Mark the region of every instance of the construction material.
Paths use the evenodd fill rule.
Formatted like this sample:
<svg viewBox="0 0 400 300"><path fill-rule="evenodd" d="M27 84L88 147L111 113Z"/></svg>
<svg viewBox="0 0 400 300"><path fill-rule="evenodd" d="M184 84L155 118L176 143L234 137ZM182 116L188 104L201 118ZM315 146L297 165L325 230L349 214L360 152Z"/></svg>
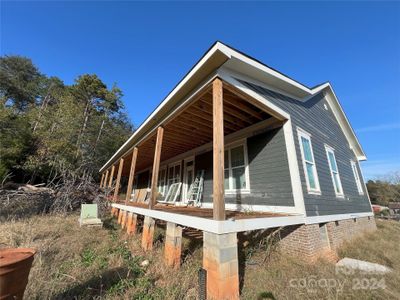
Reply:
<svg viewBox="0 0 400 300"><path fill-rule="evenodd" d="M158 201L159 203L174 204L176 201L180 193L180 191L182 184L180 181L179 183L175 183L170 186L166 196L164 200L160 200Z"/></svg>
<svg viewBox="0 0 400 300"><path fill-rule="evenodd" d="M201 200L203 191L204 181L204 170L199 170L197 173L196 177L192 184L191 184L188 192L187 201L188 204L192 204L195 206L199 207L201 204Z"/></svg>
<svg viewBox="0 0 400 300"><path fill-rule="evenodd" d="M81 227L83 225L90 226L102 226L102 222L98 217L98 208L97 204L82 204L81 207L81 214L79 219L79 223Z"/></svg>

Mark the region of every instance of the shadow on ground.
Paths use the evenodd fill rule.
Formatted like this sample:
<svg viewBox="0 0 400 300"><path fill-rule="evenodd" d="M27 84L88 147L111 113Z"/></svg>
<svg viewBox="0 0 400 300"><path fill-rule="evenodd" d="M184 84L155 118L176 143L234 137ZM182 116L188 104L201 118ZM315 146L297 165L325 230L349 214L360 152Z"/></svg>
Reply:
<svg viewBox="0 0 400 300"><path fill-rule="evenodd" d="M114 285L118 283L122 279L127 277L128 273L128 268L119 267L104 272L97 276L92 278L87 281L78 284L69 288L63 292L56 295L53 299L93 299L94 296L104 296L109 289Z"/></svg>

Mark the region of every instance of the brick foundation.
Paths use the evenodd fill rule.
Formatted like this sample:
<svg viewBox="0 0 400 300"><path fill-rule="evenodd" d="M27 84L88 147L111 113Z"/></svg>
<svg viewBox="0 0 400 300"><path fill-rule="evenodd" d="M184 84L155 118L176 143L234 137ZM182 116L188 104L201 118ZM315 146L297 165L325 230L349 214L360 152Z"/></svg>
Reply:
<svg viewBox="0 0 400 300"><path fill-rule="evenodd" d="M164 256L164 260L167 265L176 268L180 267L181 258L182 238L182 227L170 222L167 222L166 236L165 241Z"/></svg>
<svg viewBox="0 0 400 300"><path fill-rule="evenodd" d="M279 243L280 249L284 252L295 257L299 257L312 262L320 257L324 257L333 261L337 259L337 250L344 241L349 240L366 232L376 230L375 218L371 217L364 217L355 219L349 219L325 223L320 223L326 227L320 227L320 224L315 224L291 226L285 227L280 234L281 239Z"/></svg>
<svg viewBox="0 0 400 300"><path fill-rule="evenodd" d="M219 235L214 233L204 232L203 247L203 267L207 272L207 299L239 299L239 279L238 258L237 237L237 233L221 234Z"/></svg>
<svg viewBox="0 0 400 300"><path fill-rule="evenodd" d="M142 242L141 247L146 251L151 250L153 246L153 239L154 235L155 221L153 218L146 216L145 216L143 225Z"/></svg>
<svg viewBox="0 0 400 300"><path fill-rule="evenodd" d="M366 217L354 219L350 219L327 223L327 230L330 242L331 249L336 250L341 246L344 241L350 240L355 237L359 236L366 232L372 232L377 229L374 217L373 216L369 217Z"/></svg>
<svg viewBox="0 0 400 300"><path fill-rule="evenodd" d="M136 234L137 218L137 214L135 214L131 212L128 213L127 221L127 225L126 226L128 235L129 234Z"/></svg>

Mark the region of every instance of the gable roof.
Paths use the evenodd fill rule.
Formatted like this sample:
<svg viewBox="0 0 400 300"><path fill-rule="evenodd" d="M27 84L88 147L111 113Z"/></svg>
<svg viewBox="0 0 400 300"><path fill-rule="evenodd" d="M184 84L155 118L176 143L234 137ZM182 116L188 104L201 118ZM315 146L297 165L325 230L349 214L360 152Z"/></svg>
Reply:
<svg viewBox="0 0 400 300"><path fill-rule="evenodd" d="M110 166L120 157L124 155L147 133L167 114L169 110L187 95L196 87L217 71L221 67L227 68L242 73L247 74L252 78L268 84L273 87L290 95L294 98L300 100L307 99L321 92L327 92L329 104L333 107L336 117L344 133L356 155L359 160L365 160L366 157L356 136L330 84L326 83L310 88L250 56L222 43L218 41L211 46L199 60L177 84L171 91L130 137L103 166L99 171L102 172Z"/></svg>

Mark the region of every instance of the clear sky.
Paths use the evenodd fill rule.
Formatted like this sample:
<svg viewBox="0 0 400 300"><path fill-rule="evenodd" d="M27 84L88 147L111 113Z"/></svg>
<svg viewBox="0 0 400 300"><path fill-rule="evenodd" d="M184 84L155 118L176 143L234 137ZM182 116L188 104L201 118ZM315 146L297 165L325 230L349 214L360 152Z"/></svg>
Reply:
<svg viewBox="0 0 400 300"><path fill-rule="evenodd" d="M330 81L368 157L368 161L362 164L365 177L372 178L400 169L400 2L394 2L255 2L112 2L99 1L79 2L7 2L1 1L1 54L17 54L30 57L43 73L60 77L67 84L71 84L78 75L86 73L96 73L110 86L115 82L123 91L127 110L134 124L138 126L194 64L215 40L220 40L260 60L308 86L313 86L325 81Z"/></svg>

